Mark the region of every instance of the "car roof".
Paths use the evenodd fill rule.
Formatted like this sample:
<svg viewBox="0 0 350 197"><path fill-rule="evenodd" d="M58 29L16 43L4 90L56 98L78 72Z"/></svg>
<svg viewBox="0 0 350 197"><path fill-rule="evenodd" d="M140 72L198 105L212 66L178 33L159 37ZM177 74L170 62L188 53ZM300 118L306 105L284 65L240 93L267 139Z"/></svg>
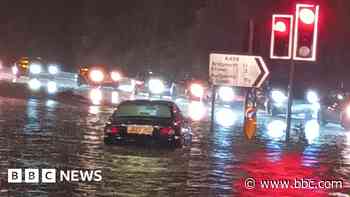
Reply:
<svg viewBox="0 0 350 197"><path fill-rule="evenodd" d="M138 99L136 100L129 100L121 102L119 105L128 104L158 104L171 106L176 105L175 103L171 101L157 100L150 100L142 99Z"/></svg>

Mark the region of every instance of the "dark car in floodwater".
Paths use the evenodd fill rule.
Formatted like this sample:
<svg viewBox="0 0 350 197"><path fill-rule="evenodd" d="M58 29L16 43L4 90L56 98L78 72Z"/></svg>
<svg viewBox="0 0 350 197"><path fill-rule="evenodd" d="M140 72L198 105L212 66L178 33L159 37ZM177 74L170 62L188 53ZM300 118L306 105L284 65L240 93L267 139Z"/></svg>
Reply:
<svg viewBox="0 0 350 197"><path fill-rule="evenodd" d="M182 145L190 144L192 137L192 130L189 121L185 118L176 104L170 101L133 100L125 101L119 104L117 108L106 125L104 131L105 137L104 139L106 144L111 144L124 141L133 141L137 140L148 141L153 141L168 145L172 147L182 147Z"/></svg>

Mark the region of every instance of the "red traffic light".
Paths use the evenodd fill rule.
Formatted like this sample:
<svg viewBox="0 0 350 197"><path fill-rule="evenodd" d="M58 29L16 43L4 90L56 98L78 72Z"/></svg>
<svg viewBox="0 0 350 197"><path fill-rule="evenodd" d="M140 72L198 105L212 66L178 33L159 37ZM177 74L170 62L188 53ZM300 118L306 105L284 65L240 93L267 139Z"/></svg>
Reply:
<svg viewBox="0 0 350 197"><path fill-rule="evenodd" d="M287 27L285 23L283 21L279 21L275 23L274 26L274 31L281 32L286 32L287 31Z"/></svg>
<svg viewBox="0 0 350 197"><path fill-rule="evenodd" d="M315 14L312 10L307 8L303 8L302 10L301 8L299 15L300 15L300 19L303 23L311 25L312 24L315 22Z"/></svg>
<svg viewBox="0 0 350 197"><path fill-rule="evenodd" d="M270 58L273 59L290 59L292 55L292 50L291 45L292 41L293 23L293 15L285 15L275 14L272 18L272 31L271 35L270 52Z"/></svg>
<svg viewBox="0 0 350 197"><path fill-rule="evenodd" d="M293 59L295 60L312 61L316 61L317 40L318 32L319 5L305 4L296 4L296 18L294 36L294 42Z"/></svg>

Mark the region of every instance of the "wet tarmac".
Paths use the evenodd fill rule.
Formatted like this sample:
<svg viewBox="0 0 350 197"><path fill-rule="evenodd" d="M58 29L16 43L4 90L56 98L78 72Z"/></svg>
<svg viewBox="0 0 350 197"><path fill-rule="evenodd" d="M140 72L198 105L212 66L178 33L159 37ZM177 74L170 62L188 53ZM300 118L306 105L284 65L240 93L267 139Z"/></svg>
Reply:
<svg viewBox="0 0 350 197"><path fill-rule="evenodd" d="M237 120L235 125L231 128L222 128L217 126L213 132L209 130L210 126L208 122L193 122L193 141L191 146L186 148L173 150L151 144L129 144L118 146L108 146L103 143L103 127L114 108L90 106L84 104L75 104L41 98L0 98L0 196L162 196L314 196L343 195L350 194L350 133L345 131L337 125L328 125L312 135L301 135L296 132L292 133L292 138L288 144L284 142L284 136L271 136L266 124L272 119L267 116L259 117L259 130L256 137L252 140L247 140L243 133L241 119ZM19 184L7 183L7 172L8 168L30 168L81 169L102 170L102 181L94 182L61 182L53 184ZM307 178L317 180L341 180L344 188L334 189L247 189L244 182L249 176L257 180L266 179L295 179Z"/></svg>

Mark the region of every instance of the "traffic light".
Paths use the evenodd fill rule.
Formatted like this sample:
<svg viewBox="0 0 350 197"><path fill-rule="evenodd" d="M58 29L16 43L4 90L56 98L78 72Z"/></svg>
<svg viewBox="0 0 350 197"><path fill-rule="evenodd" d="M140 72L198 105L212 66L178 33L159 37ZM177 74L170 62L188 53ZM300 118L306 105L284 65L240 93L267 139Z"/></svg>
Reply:
<svg viewBox="0 0 350 197"><path fill-rule="evenodd" d="M270 58L273 59L290 59L292 56L292 43L293 21L293 16L291 15L273 15L272 26L271 42L270 51Z"/></svg>
<svg viewBox="0 0 350 197"><path fill-rule="evenodd" d="M316 60L316 55L317 39L318 29L319 5L297 4L296 9L296 19L295 23L294 42L294 53L293 57L295 60L314 61Z"/></svg>

